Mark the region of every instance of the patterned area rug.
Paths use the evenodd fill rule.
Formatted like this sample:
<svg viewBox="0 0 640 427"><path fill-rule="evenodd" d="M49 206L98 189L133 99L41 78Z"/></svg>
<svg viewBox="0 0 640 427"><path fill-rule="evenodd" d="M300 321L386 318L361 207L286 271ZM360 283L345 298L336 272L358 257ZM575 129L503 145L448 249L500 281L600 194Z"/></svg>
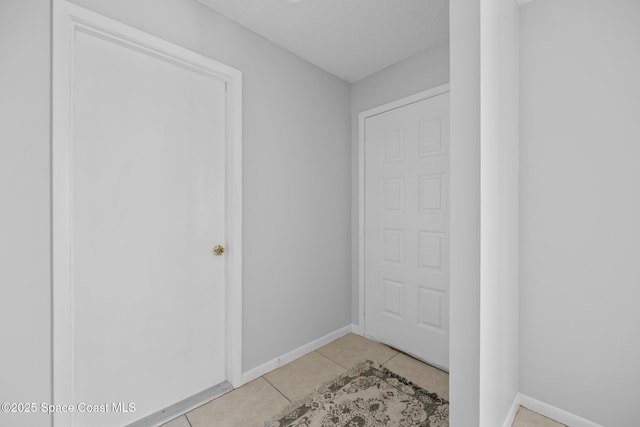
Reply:
<svg viewBox="0 0 640 427"><path fill-rule="evenodd" d="M385 368L375 368L373 362L368 361L358 365L336 379L318 388L316 392L303 401L291 406L286 413L265 424L265 427L375 427L388 426L411 427L449 427L449 406L448 401L413 384Z"/></svg>

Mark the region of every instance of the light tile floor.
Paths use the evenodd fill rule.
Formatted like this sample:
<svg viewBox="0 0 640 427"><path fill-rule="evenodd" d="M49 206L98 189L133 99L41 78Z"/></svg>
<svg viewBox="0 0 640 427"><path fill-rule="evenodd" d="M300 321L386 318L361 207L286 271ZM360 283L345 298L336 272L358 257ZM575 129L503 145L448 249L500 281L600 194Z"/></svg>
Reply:
<svg viewBox="0 0 640 427"><path fill-rule="evenodd" d="M517 413L512 427L566 427L565 425L543 416L524 407L520 407Z"/></svg>
<svg viewBox="0 0 640 427"><path fill-rule="evenodd" d="M449 400L448 374L430 366L385 345L371 341L354 334L348 334L294 361L193 410L163 425L162 427L262 427L264 422L281 413L287 406L311 393L320 385L332 379L361 361L369 360L382 365L420 386ZM562 425L521 407L512 427L558 427Z"/></svg>

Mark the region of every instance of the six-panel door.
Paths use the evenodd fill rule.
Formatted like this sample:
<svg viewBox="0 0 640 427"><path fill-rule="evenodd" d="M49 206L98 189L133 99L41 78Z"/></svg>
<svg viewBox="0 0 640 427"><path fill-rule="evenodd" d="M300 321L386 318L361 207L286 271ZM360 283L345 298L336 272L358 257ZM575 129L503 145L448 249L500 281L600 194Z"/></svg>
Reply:
<svg viewBox="0 0 640 427"><path fill-rule="evenodd" d="M445 93L367 118L365 124L365 329L367 335L396 347L444 369L448 369L449 341L449 276L448 265L449 219L448 186L449 172L448 139L449 94Z"/></svg>

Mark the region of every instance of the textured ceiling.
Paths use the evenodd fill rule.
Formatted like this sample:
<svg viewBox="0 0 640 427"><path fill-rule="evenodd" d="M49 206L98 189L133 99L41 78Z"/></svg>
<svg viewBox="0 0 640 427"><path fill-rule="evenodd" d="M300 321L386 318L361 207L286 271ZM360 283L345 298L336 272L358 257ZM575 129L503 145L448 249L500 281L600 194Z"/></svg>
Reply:
<svg viewBox="0 0 640 427"><path fill-rule="evenodd" d="M353 82L426 49L434 46L448 39L449 25L449 0L197 0L223 15L331 73L349 82Z"/></svg>

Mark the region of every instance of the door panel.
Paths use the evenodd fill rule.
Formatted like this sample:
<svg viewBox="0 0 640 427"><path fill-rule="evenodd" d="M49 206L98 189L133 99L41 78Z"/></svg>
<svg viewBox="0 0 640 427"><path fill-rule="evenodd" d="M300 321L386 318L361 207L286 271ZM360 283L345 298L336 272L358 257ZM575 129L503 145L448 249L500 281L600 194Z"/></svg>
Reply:
<svg viewBox="0 0 640 427"><path fill-rule="evenodd" d="M107 426L122 425L144 417L225 380L225 260L211 255L212 246L225 243L225 84L213 77L172 60L87 32L77 32L74 40L71 165L71 264L73 320L74 398L77 403L135 403L135 412L74 413L75 425Z"/></svg>
<svg viewBox="0 0 640 427"><path fill-rule="evenodd" d="M367 118L365 124L365 334L401 349L437 366L448 369L449 326L449 292L448 251L449 233L448 181L449 175L448 136L449 95L447 93Z"/></svg>

